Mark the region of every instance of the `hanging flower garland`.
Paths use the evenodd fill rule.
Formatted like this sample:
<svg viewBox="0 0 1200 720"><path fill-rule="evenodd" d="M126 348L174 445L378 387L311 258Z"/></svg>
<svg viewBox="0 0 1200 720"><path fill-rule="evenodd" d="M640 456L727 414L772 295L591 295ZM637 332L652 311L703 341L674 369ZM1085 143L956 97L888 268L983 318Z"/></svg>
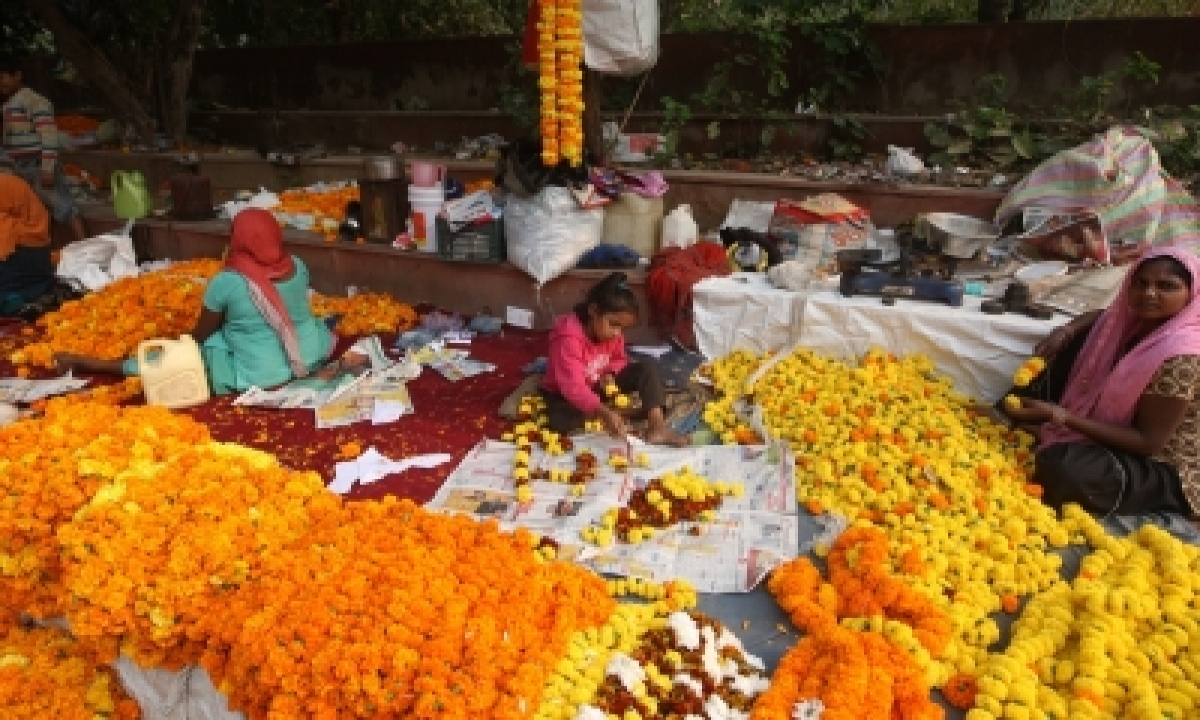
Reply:
<svg viewBox="0 0 1200 720"><path fill-rule="evenodd" d="M541 93L539 128L542 140L542 161L547 166L554 166L564 159L574 166L580 166L583 156L583 125L582 118L584 106L582 87L583 74L582 67L583 45L581 0L538 0L538 32L539 86Z"/></svg>

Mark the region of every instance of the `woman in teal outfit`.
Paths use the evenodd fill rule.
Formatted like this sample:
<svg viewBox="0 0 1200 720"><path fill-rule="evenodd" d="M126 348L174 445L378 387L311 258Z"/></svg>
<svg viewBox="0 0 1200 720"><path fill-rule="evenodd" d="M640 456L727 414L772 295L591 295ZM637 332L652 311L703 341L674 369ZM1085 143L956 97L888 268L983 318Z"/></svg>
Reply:
<svg viewBox="0 0 1200 720"><path fill-rule="evenodd" d="M248 209L239 213L233 222L231 243L224 269L211 279L204 295L201 315L191 335L200 344L210 386L215 394L226 394L254 387L272 387L311 373L328 359L334 341L327 326L313 316L308 298L309 274L303 261L284 252L282 232L273 215L261 209ZM138 374L137 360L106 361L65 354L55 357L59 369L74 369L84 372Z"/></svg>

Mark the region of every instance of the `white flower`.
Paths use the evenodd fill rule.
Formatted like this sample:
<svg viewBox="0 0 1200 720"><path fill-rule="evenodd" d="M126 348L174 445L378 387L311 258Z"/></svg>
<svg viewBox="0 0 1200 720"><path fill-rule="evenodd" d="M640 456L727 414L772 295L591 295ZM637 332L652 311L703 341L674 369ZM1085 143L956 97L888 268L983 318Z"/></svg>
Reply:
<svg viewBox="0 0 1200 720"><path fill-rule="evenodd" d="M668 618L668 624L674 633L677 644L685 649L694 651L699 648L700 638L700 629L692 616L682 611L678 611L671 614Z"/></svg>
<svg viewBox="0 0 1200 720"><path fill-rule="evenodd" d="M636 687L644 682L646 677L645 671L637 661L621 652L616 652L612 656L606 668L606 675L616 676L627 691L633 692Z"/></svg>
<svg viewBox="0 0 1200 720"><path fill-rule="evenodd" d="M688 674L684 673L676 674L672 679L674 684L683 686L689 689L698 697L703 697L703 686L700 681Z"/></svg>
<svg viewBox="0 0 1200 720"><path fill-rule="evenodd" d="M573 719L575 720L606 720L607 714L603 711L590 705L581 705Z"/></svg>
<svg viewBox="0 0 1200 720"><path fill-rule="evenodd" d="M823 702L819 699L809 699L796 704L793 714L793 720L819 720L825 708Z"/></svg>

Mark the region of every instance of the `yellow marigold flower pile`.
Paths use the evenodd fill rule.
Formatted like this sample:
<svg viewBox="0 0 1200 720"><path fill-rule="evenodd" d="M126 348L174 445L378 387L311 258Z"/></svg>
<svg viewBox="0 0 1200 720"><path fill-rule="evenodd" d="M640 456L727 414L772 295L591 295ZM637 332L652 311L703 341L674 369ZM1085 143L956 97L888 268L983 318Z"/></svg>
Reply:
<svg viewBox="0 0 1200 720"><path fill-rule="evenodd" d="M986 648L1001 637L999 629L989 615L1002 609L1006 598L1030 596L1052 587L1060 578L1061 558L1051 550L1068 544L1069 533L1037 496L1039 488L1030 484L1033 437L1005 428L972 411L970 400L954 390L949 379L937 375L928 357L916 356L900 359L875 349L855 367L802 350L785 357L767 358L739 352L713 366L710 373L722 395L704 411L707 422L718 432L731 433L747 427L735 410L735 402L747 397L757 403L768 431L789 443L796 455L798 498L812 513L832 512L880 528L888 537L887 566L950 618L954 628L944 653L931 664L932 685L939 686L957 672L971 673L987 656ZM762 371L750 389L745 384L761 367Z"/></svg>
<svg viewBox="0 0 1200 720"><path fill-rule="evenodd" d="M0 622L22 612L44 619L61 617L65 608L61 554L56 535L114 474L137 462L157 462L209 437L205 426L161 408L144 407L123 409L100 404L84 405L53 398L43 418L30 419L0 428Z"/></svg>
<svg viewBox="0 0 1200 720"><path fill-rule="evenodd" d="M46 720L52 718L66 720L133 720L141 716L137 704L125 695L120 683L109 668L98 667L66 632L53 628L27 628L12 627L0 636L0 707L5 720Z"/></svg>
<svg viewBox="0 0 1200 720"><path fill-rule="evenodd" d="M335 329L337 333L346 336L404 332L416 326L419 316L414 308L385 294L361 293L348 297L333 297L314 294L311 300L313 312L319 317L338 315L340 319Z"/></svg>
<svg viewBox="0 0 1200 720"><path fill-rule="evenodd" d="M30 365L51 368L55 353L72 353L109 360L123 359L132 355L141 341L158 338L173 337L192 331L200 314L201 302L207 281L221 269L219 260L194 260L175 264L166 269L131 278L121 279L99 291L65 303L57 310L41 317L37 323L43 334L36 341L13 353L9 358L14 365Z"/></svg>
<svg viewBox="0 0 1200 720"><path fill-rule="evenodd" d="M1093 551L1082 560L1079 574L1073 582L1061 582L1032 598L1013 628L1011 644L1004 651L988 657L978 668L977 695L966 720L992 720L1002 718L1068 718L1082 720L1119 717L1134 720L1194 718L1200 715L1200 617L1200 548L1185 544L1153 525L1146 525L1128 539L1110 537L1093 518L1072 505L1065 512L1068 530L1085 538Z"/></svg>
<svg viewBox="0 0 1200 720"><path fill-rule="evenodd" d="M937 672L931 661L945 651L952 629L952 622L938 607L886 570L887 539L883 532L873 527L850 528L839 537L829 557L829 583L823 581L820 571L805 557L774 570L767 587L805 635L783 658L768 690L755 704L752 716L755 720L790 720L797 704L818 699L824 706L824 720L857 720L861 718L942 718L942 710L929 699L930 687Z"/></svg>
<svg viewBox="0 0 1200 720"><path fill-rule="evenodd" d="M537 0L538 24L539 85L541 96L539 125L542 142L542 157L544 165L555 166L562 158L577 166L581 164L583 155L583 28L581 0Z"/></svg>

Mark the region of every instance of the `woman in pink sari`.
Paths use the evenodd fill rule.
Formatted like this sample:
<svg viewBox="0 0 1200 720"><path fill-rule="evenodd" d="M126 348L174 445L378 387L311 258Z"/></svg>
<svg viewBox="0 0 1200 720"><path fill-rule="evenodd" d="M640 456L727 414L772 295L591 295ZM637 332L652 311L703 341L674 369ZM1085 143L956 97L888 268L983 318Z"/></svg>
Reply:
<svg viewBox="0 0 1200 720"><path fill-rule="evenodd" d="M1040 438L1034 481L1043 487L1045 503L1057 508L1072 502L1095 514L1177 513L1195 519L1200 504L1200 259L1183 249L1169 248L1147 252L1131 270L1113 305L1103 312L1082 316L1052 334L1036 350L1050 361L1037 391L1024 394L1021 407L1005 411L1018 423L1039 426Z"/></svg>

